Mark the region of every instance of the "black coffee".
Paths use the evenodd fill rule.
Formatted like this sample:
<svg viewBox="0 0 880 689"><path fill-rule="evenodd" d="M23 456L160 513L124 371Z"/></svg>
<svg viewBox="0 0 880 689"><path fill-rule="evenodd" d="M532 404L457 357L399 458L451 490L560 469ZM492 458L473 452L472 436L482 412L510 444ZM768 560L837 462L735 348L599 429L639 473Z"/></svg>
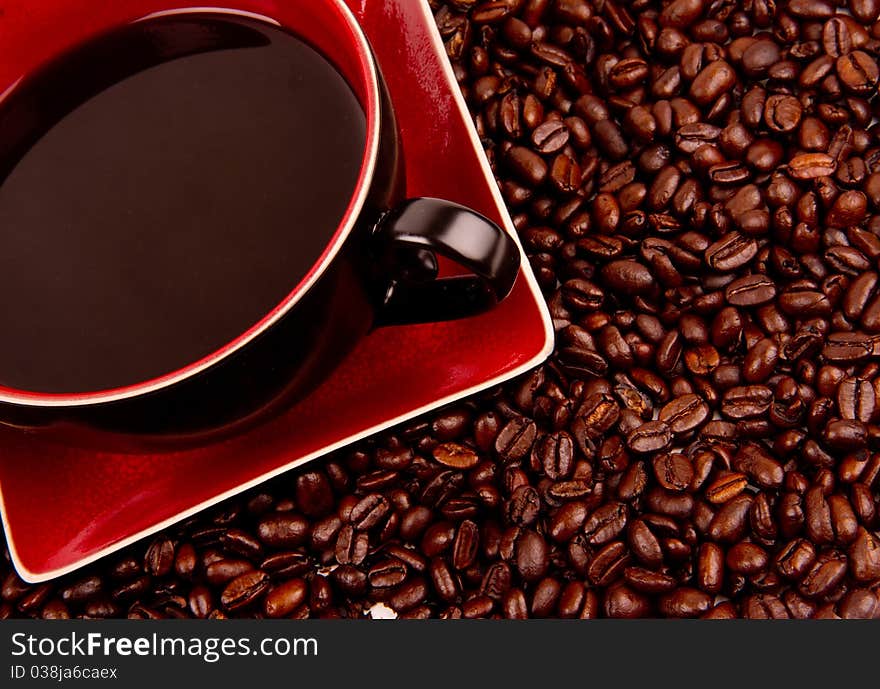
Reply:
<svg viewBox="0 0 880 689"><path fill-rule="evenodd" d="M37 392L96 391L145 381L201 359L252 327L292 291L320 256L344 214L356 182L365 145L365 114L347 82L322 55L298 38L270 24L231 15L203 13L163 17L137 23L100 38L53 63L18 88L0 110L0 345L0 384Z"/></svg>

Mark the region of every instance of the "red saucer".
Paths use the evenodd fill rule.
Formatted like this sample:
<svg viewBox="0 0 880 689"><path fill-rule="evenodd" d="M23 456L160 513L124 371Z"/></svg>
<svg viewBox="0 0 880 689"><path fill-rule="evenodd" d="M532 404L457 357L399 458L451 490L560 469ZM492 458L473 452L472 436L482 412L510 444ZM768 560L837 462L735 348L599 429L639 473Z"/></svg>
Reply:
<svg viewBox="0 0 880 689"><path fill-rule="evenodd" d="M515 376L542 362L552 350L552 326L543 299L523 254L523 268L512 295L497 309L480 317L450 323L380 329L367 338L323 386L282 417L238 437L200 450L145 456L98 453L44 444L10 429L0 430L0 510L13 562L20 575L29 582L45 581L73 570L209 506L334 449ZM452 74L426 0L347 0L369 37L393 98L404 145L408 195L439 196L470 206L513 230ZM46 57L100 28L156 11L157 0L119 0L109 3L87 3L82 0L0 0L0 93ZM242 0L255 12L281 17L287 0ZM184 0L163 0L162 7L198 5Z"/></svg>

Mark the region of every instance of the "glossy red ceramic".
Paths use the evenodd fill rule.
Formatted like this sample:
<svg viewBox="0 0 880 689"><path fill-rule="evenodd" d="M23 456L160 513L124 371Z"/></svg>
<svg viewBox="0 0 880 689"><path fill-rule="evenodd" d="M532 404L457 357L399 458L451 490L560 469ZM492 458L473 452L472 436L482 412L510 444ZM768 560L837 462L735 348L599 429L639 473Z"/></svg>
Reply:
<svg viewBox="0 0 880 689"><path fill-rule="evenodd" d="M0 429L0 509L15 567L24 579L35 583L66 573L211 505L336 448L512 377L542 362L552 350L552 326L542 297L523 255L523 270L510 297L488 314L460 321L379 329L369 335L318 390L277 419L237 437L198 450L148 455L102 453L51 444L8 429ZM513 230L449 67L425 0L346 0L372 44L390 92L403 141L407 196L438 196L466 205ZM139 17L142 0L84 3L80 0L0 0L0 45L4 46L0 69L0 93L10 86L16 75L38 63L48 44L63 49L113 20ZM250 0L254 11L270 16L282 6L306 0ZM86 4L93 6L87 14L80 9Z"/></svg>

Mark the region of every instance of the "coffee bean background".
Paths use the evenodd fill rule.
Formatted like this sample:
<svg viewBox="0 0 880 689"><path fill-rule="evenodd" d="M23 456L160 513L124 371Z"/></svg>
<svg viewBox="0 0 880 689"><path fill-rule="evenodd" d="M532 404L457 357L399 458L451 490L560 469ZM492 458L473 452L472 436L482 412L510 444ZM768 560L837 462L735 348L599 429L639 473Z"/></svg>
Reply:
<svg viewBox="0 0 880 689"><path fill-rule="evenodd" d="M880 457L880 133L877 127L880 38L880 0L451 0L431 3L448 55L553 317L558 342L551 361L518 380L293 472L64 579L35 586L24 585L4 558L0 616L67 617L562 617L859 618L880 616L880 544L878 512Z"/></svg>

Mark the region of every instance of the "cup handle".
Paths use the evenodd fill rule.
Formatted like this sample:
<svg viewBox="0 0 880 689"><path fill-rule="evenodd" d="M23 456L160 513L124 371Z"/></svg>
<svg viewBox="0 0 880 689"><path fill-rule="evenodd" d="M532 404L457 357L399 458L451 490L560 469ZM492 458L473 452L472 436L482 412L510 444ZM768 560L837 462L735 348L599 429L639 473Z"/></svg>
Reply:
<svg viewBox="0 0 880 689"><path fill-rule="evenodd" d="M391 274L391 281L381 298L376 319L377 326L410 324L451 320L475 315L491 309L511 292L520 268L520 251L514 239L494 222L463 206L440 199L422 197L407 200L381 218L372 235L377 244L381 267L386 277ZM437 278L436 253L448 258L471 271L472 275Z"/></svg>

